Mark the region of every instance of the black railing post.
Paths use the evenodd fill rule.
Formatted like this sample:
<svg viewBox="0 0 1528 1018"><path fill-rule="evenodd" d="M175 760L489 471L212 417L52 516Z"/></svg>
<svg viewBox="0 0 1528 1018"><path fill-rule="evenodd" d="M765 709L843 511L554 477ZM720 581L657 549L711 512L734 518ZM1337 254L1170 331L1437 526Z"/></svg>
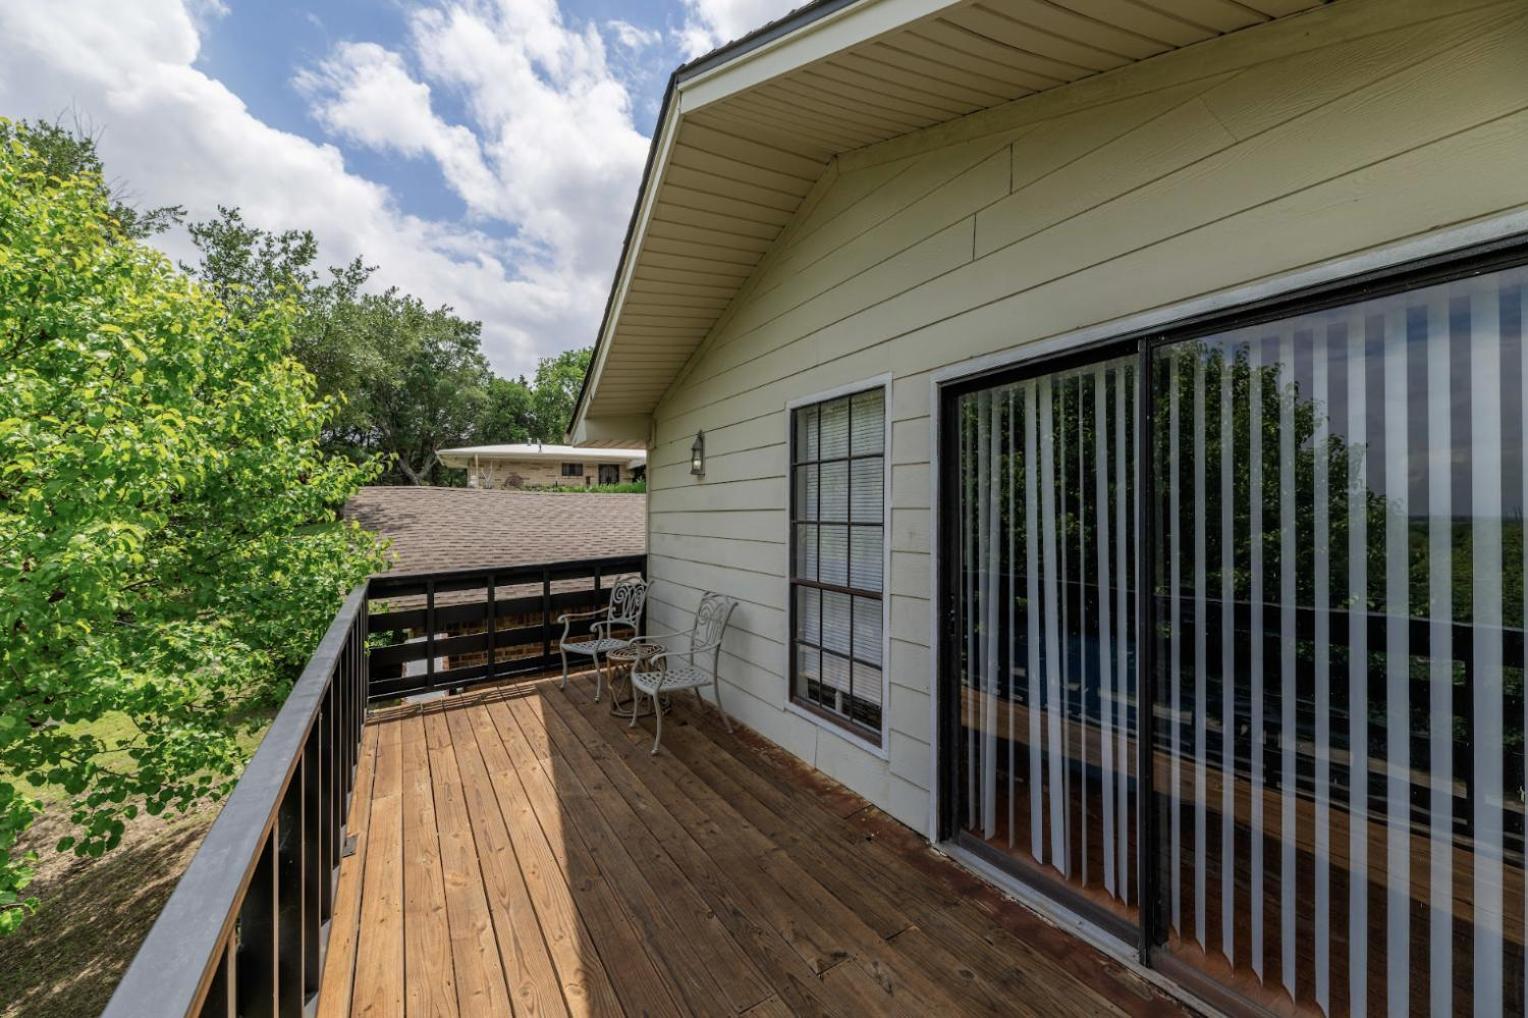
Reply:
<svg viewBox="0 0 1528 1018"><path fill-rule="evenodd" d="M552 630L551 612L552 608L551 595L551 572L550 567L543 565L542 570L542 607L541 622L542 626L543 646L541 661L543 667L549 667L551 658Z"/></svg>
<svg viewBox="0 0 1528 1018"><path fill-rule="evenodd" d="M426 591L426 676L433 682L435 671L435 657L434 653L435 637L435 580L427 580Z"/></svg>
<svg viewBox="0 0 1528 1018"><path fill-rule="evenodd" d="M237 989L234 942L230 937L230 942L222 951L217 962L200 1018L236 1018L237 1012L236 987Z"/></svg>
<svg viewBox="0 0 1528 1018"><path fill-rule="evenodd" d="M277 986L276 972L274 907L275 889L274 840L268 836L259 854L256 868L239 913L237 958L237 1014L244 1018L261 1018L275 1014Z"/></svg>
<svg viewBox="0 0 1528 1018"><path fill-rule="evenodd" d="M487 623L486 627L487 639L487 664L486 675L490 678L496 677L497 671L496 636L497 625L496 610L496 578L495 573L489 572L487 582Z"/></svg>
<svg viewBox="0 0 1528 1018"><path fill-rule="evenodd" d="M332 919L336 880L334 876L339 858L338 831L339 769L335 749L338 732L334 696L335 692L332 683L324 698L317 727L321 734L321 752L323 767L318 807L321 815L321 833L322 843L321 866L327 878L323 881L321 897L323 921Z"/></svg>
<svg viewBox="0 0 1528 1018"><path fill-rule="evenodd" d="M328 882L322 865L324 854L322 834L323 821L319 808L320 790L323 782L322 745L323 728L316 724L305 745L301 765L303 777L301 804L302 811L301 860L303 961L303 1003L317 994L321 975L320 937L324 919L323 906Z"/></svg>
<svg viewBox="0 0 1528 1018"><path fill-rule="evenodd" d="M280 1016L301 1014L305 997L304 889L303 834L301 801L305 776L300 762L281 802L276 824L276 880L275 948L277 971L277 1012Z"/></svg>

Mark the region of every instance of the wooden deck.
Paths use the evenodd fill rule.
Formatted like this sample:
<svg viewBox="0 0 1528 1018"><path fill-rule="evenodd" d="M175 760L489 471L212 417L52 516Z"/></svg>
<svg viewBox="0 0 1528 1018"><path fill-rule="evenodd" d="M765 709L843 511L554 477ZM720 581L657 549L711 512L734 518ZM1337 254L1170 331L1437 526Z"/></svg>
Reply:
<svg viewBox="0 0 1528 1018"><path fill-rule="evenodd" d="M1172 1013L1172 1003L1119 965L1039 919L932 851L911 831L749 732L728 736L712 714L685 698L666 721L664 749L650 757L650 720L633 731L590 700L592 682L579 676L563 693L554 680L487 690L378 714L366 726L353 829L359 832L357 853L344 860L320 1001L320 1015L747 1014L755 1016L990 1013L1058 1016Z"/></svg>

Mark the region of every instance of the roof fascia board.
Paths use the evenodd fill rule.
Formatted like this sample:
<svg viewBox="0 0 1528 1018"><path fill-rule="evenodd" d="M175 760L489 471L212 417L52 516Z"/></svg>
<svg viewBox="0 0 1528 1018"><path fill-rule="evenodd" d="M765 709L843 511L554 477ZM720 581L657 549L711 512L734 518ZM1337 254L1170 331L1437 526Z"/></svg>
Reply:
<svg viewBox="0 0 1528 1018"><path fill-rule="evenodd" d="M965 2L961 0L861 0L818 17L715 66L703 69L678 81L681 113L694 111L829 56Z"/></svg>
<svg viewBox="0 0 1528 1018"><path fill-rule="evenodd" d="M633 273L668 162L669 153L673 145L681 115L678 102L665 102L660 132L654 146L651 167L634 213L630 240L624 247L618 275L613 288L611 303L602 323L601 333L597 336L595 354L586 374L573 417L567 428L566 435L573 436L579 433L586 419L590 400L597 389L612 343L611 333L619 320Z"/></svg>

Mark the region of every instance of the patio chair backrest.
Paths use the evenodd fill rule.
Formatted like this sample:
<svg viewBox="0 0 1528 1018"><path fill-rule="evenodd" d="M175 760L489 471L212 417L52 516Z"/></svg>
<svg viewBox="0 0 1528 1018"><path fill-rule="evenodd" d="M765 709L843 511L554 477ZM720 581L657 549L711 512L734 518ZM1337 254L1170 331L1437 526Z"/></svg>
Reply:
<svg viewBox="0 0 1528 1018"><path fill-rule="evenodd" d="M691 646L695 652L712 651L712 670L714 674L721 644L728 621L738 602L734 598L708 591L702 597L696 613Z"/></svg>
<svg viewBox="0 0 1528 1018"><path fill-rule="evenodd" d="M608 621L615 623L623 623L639 629L644 606L649 588L648 581L640 577L625 577L617 582L611 591L608 609Z"/></svg>

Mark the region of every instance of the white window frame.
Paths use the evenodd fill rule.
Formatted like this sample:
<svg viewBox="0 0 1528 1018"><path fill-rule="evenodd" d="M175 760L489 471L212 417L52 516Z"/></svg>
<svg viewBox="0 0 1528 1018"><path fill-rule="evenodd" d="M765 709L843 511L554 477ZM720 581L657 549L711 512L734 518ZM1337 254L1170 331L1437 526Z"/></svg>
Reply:
<svg viewBox="0 0 1528 1018"><path fill-rule="evenodd" d="M789 400L784 408L787 501L784 521L786 560L784 580L785 632L782 673L785 683L784 711L810 721L815 726L882 760L889 760L891 601L891 560L893 375L888 372ZM799 408L877 389L883 390L883 483L882 510L883 560L882 564L881 717L879 745L857 733L848 723L840 724L795 703L793 685L795 647L793 626L794 568L791 514L794 496L794 411Z"/></svg>

